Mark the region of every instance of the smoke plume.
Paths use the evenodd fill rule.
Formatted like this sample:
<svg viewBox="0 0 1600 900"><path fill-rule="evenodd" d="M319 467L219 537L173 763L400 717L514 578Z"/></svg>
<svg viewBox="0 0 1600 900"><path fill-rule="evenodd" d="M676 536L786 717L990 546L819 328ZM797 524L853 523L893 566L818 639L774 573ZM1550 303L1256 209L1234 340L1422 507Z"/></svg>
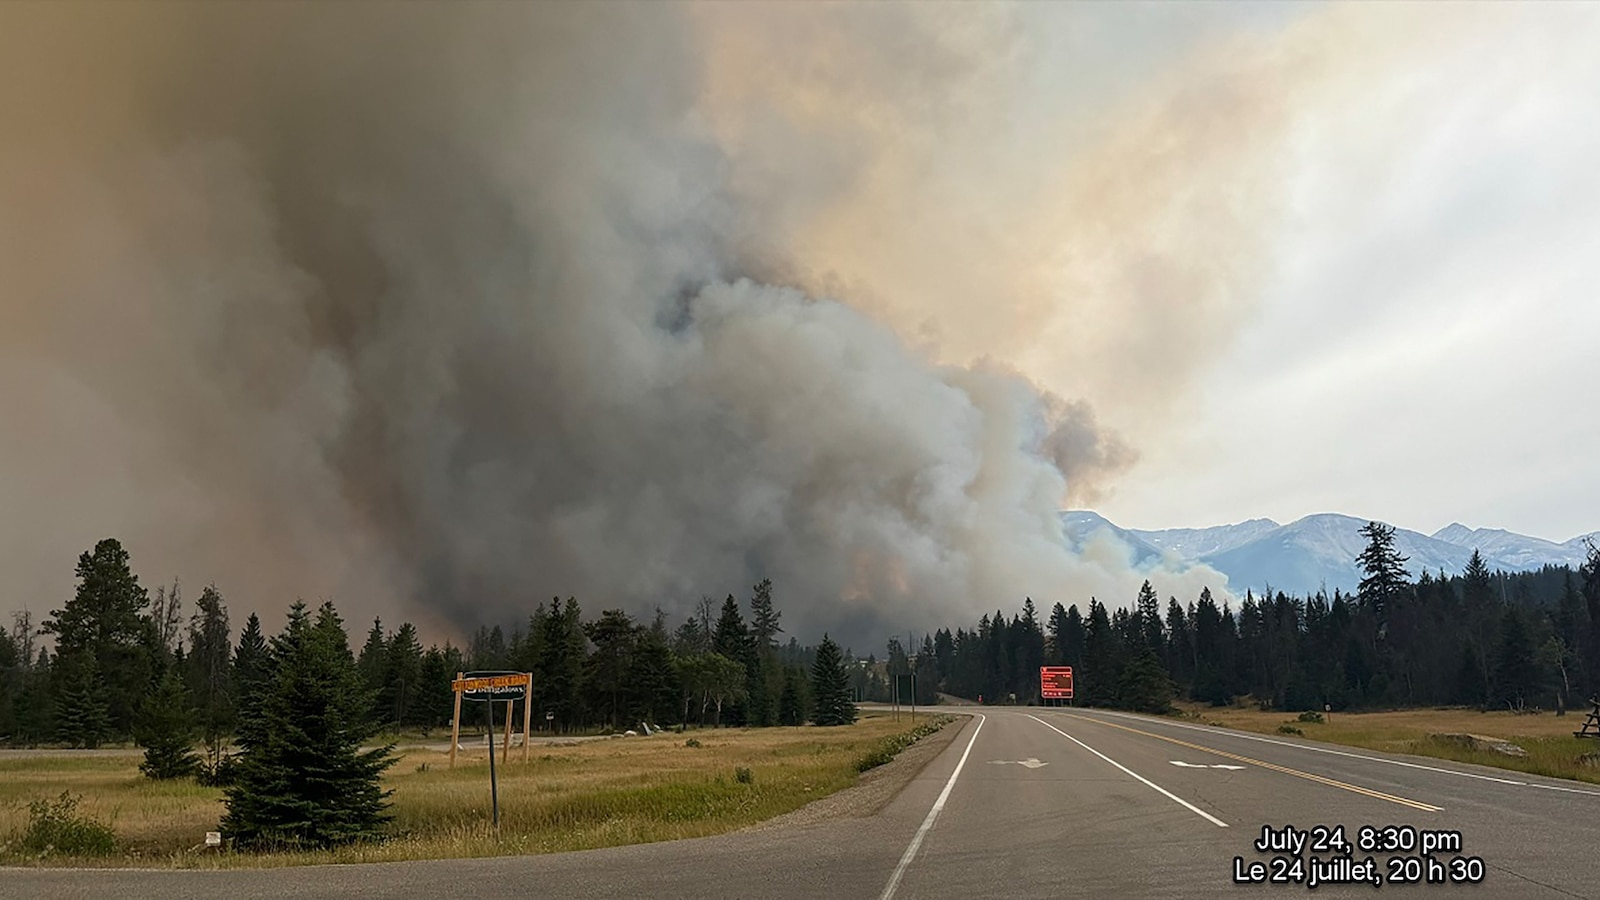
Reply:
<svg viewBox="0 0 1600 900"><path fill-rule="evenodd" d="M1039 53L1007 10L869 4L854 8L525 4L452 6L275 4L6 6L0 20L0 400L0 567L13 605L60 606L75 554L106 534L121 536L147 580L215 581L236 608L275 612L297 596L336 598L349 615L409 616L436 630L507 619L558 593L598 607L687 613L695 601L773 578L788 630L810 641L824 628L874 642L885 632L957 622L1022 600L1127 603L1142 577L1114 547L1076 557L1063 549L1058 507L1094 500L1136 456L1101 420L1146 425L1248 309L1249 241L1266 213L1261 159L1219 150L1237 132L1193 107L1209 103L1243 127L1271 130L1282 110L1238 70L1209 83L1227 102L1168 87L1074 131L1018 105L1016 84ZM1182 597L1221 577L1191 570L1157 585ZM1185 257L1178 231L1205 217L1210 244Z"/></svg>

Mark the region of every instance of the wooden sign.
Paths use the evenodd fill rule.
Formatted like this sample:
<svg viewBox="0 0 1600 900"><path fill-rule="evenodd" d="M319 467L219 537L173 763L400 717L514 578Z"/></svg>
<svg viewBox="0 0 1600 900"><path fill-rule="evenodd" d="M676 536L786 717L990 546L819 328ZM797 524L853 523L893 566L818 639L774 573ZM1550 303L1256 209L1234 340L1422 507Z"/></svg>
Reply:
<svg viewBox="0 0 1600 900"><path fill-rule="evenodd" d="M452 684L455 697L450 750L450 766L454 767L460 740L461 704L464 699L490 702L488 730L489 735L490 761L493 762L493 701L506 703L506 716L503 758L508 760L512 730L512 714L516 700L523 701L522 730L523 761L529 760L531 713L531 673L502 671L481 671L466 673L458 672ZM493 766L490 773L493 780Z"/></svg>
<svg viewBox="0 0 1600 900"><path fill-rule="evenodd" d="M516 699L523 697L531 683L531 673L505 672L503 673L470 673L455 680L452 684L453 690L463 695L464 699L482 701Z"/></svg>

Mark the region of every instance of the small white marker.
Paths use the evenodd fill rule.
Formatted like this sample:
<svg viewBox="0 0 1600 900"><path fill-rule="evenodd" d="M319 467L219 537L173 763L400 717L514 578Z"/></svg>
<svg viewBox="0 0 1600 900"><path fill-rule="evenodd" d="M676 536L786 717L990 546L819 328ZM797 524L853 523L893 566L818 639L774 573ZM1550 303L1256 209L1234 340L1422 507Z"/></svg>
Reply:
<svg viewBox="0 0 1600 900"><path fill-rule="evenodd" d="M1244 766L1225 764L1194 764L1176 760L1171 760L1171 765L1188 768L1205 768L1231 770L1244 770Z"/></svg>

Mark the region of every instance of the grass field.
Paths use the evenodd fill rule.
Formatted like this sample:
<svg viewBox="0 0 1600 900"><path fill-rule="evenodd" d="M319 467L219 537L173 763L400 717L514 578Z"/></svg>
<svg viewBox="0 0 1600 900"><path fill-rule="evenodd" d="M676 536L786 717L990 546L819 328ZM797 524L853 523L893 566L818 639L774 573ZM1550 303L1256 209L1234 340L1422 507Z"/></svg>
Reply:
<svg viewBox="0 0 1600 900"><path fill-rule="evenodd" d="M1576 738L1571 733L1581 728L1587 713L1577 710L1559 718L1552 713L1520 714L1454 708L1330 714L1325 722L1302 722L1296 714L1232 707L1218 707L1180 703L1180 714L1189 719L1262 734L1281 734L1285 724L1309 739L1376 750L1419 755L1508 769L1534 774L1600 783L1600 740ZM1468 734L1501 739L1522 747L1529 755L1521 758L1491 751L1475 750L1430 736L1440 734Z"/></svg>
<svg viewBox="0 0 1600 900"><path fill-rule="evenodd" d="M223 814L222 791L188 782L152 782L138 774L138 756L0 756L0 864L29 864L41 861L18 850L16 837L29 823L28 803L69 793L81 796L78 812L113 826L119 848L114 855L87 861L49 857L47 864L183 866L261 866L537 853L605 847L724 833L789 811L855 783L858 763L912 725L869 713L851 727L703 730L530 748L530 762L521 763L521 749L513 747L509 764L498 767L501 827L497 837L490 825L489 772L483 749L461 754L453 771L446 752L407 747L384 781L393 791L394 837L384 842L329 851L262 855L195 850Z"/></svg>

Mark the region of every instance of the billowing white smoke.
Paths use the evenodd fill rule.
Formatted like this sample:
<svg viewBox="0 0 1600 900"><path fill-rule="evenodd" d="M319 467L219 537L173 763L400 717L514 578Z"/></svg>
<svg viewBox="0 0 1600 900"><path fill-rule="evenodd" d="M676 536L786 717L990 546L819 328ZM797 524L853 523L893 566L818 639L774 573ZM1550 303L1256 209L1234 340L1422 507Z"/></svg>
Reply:
<svg viewBox="0 0 1600 900"><path fill-rule="evenodd" d="M774 578L789 630L811 640L825 627L854 637L962 621L1021 600L1128 603L1141 577L1114 548L1079 558L1064 550L1056 509L1064 499L1089 497L1133 456L1084 403L1053 396L997 361L973 360L963 323L1000 322L1007 334L1033 325L1041 295L1018 290L998 221L929 162L964 111L988 109L1015 33L1002 23L879 7L790 32L790 57L744 59L775 35L756 13L660 6L113 6L0 10L0 271L1 528L6 599L46 609L61 602L75 553L108 533L124 538L145 576L216 582L236 607L275 612L298 595L335 597L349 613L421 617L428 626L512 617L551 595L576 595L586 606L686 612L701 594L744 593L757 578ZM832 84L887 33L884 54L926 60L914 83ZM1209 273L1173 317L1227 322L1240 302ZM1091 192L1118 221L1133 221L1156 201L1099 184ZM1162 591L1192 596L1215 572L1168 577ZM777 83L815 58L834 60L828 76ZM1041 224L1017 222L1024 249L1041 245ZM920 331L913 315L924 287L934 324ZM949 152L982 163L980 139ZM950 243L927 243L944 222ZM925 173L929 194L904 179Z"/></svg>

